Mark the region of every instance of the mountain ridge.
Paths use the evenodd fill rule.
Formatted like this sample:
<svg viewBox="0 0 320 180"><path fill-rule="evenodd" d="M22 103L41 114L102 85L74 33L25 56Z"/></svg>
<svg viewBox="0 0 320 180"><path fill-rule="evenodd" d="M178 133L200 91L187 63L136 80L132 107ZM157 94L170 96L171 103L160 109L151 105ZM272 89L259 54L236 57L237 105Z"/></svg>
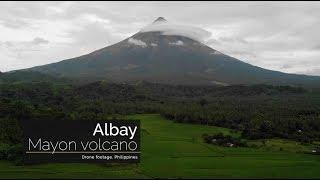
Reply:
<svg viewBox="0 0 320 180"><path fill-rule="evenodd" d="M126 82L143 80L157 83L176 84L205 84L209 85L226 84L262 84L283 85L306 86L320 86L320 77L285 73L266 69L246 63L230 56L224 54L192 38L183 35L167 34L161 31L153 30L147 31L140 31L132 36L117 43L92 52L86 55L81 56L46 65L33 67L26 70L42 72L61 77L86 79L90 81L103 80L108 80L118 82ZM158 17L151 25L155 23L166 24L167 20L162 17ZM170 30L172 34L173 26Z"/></svg>

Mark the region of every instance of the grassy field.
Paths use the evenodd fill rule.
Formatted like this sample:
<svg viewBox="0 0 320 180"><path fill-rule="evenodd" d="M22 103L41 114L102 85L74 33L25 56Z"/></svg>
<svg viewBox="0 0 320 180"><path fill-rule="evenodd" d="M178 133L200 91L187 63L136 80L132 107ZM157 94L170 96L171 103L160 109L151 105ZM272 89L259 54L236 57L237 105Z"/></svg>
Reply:
<svg viewBox="0 0 320 180"><path fill-rule="evenodd" d="M249 142L263 147L257 148L231 148L214 146L203 143L201 137L202 133L214 133L221 132L235 136L239 136L238 133L232 132L228 129L216 127L186 124L177 124L162 118L159 115L151 114L149 115L136 115L127 117L134 119L140 119L142 127L142 157L141 162L137 165L133 164L127 165L116 165L112 166L88 164L47 164L28 166L14 166L11 162L0 161L0 178L320 178L320 156L310 155L301 153L301 152L310 150L310 146L301 145L296 142L278 139L272 140L267 140L263 146L260 141L255 141Z"/></svg>

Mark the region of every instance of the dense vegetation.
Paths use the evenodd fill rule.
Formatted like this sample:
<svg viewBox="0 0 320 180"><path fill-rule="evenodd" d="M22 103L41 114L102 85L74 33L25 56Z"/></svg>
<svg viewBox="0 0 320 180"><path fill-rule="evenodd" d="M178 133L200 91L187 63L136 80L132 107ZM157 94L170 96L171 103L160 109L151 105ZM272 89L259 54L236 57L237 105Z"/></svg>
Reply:
<svg viewBox="0 0 320 180"><path fill-rule="evenodd" d="M213 125L235 129L242 131L242 135L246 138L253 139L270 138L277 137L293 139L308 142L315 139L319 139L320 122L319 111L319 95L293 95L277 96L233 97L217 97L212 101L201 100L197 103L195 102L185 103L168 107L162 113L166 118L171 119L177 122L198 123L208 125Z"/></svg>
<svg viewBox="0 0 320 180"><path fill-rule="evenodd" d="M287 86L254 85L250 86L238 85L221 87L207 86L180 86L155 84L144 82L133 84L116 84L104 82L99 82L83 85L73 85L64 83L36 82L20 83L1 83L0 88L0 141L7 144L17 144L22 139L18 124L18 120L37 119L54 119L71 120L94 119L103 119L120 114L159 113L166 118L176 122L204 124L230 128L241 131L244 138L251 139L258 139L278 137L308 142L320 139L320 93L299 88Z"/></svg>

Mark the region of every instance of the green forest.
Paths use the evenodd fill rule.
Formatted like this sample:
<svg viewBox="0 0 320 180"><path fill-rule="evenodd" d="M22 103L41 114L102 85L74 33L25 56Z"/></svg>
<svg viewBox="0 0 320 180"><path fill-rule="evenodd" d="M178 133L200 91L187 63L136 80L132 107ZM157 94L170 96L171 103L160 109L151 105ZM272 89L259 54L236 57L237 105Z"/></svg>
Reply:
<svg viewBox="0 0 320 180"><path fill-rule="evenodd" d="M320 94L303 89L286 86L257 85L249 86L239 85L223 87L205 87L164 85L141 82L134 84L116 84L104 82L98 82L82 85L55 84L48 82L36 82L34 83L11 83L1 84L0 95L1 141L5 143L14 144L20 141L19 133L12 133L19 130L16 127L18 120L39 119L75 120L100 119L106 119L111 116L150 113L158 113L170 120L181 123L191 123L224 127L241 131L244 137L250 139L261 139L277 137L291 139L306 142L318 141L320 137Z"/></svg>
<svg viewBox="0 0 320 180"><path fill-rule="evenodd" d="M200 86L166 85L146 82L124 83L114 83L103 81L91 83L72 83L64 81L35 81L31 82L15 81L1 81L0 86L0 156L2 160L10 161L17 165L23 165L22 156L22 133L18 122L30 119L78 120L102 120L113 119L148 114L158 114L161 118L166 119L177 125L191 124L197 127L228 128L227 134L219 134L215 131L204 132L196 136L202 142L209 145L227 147L232 143L233 148L248 148L267 147L268 141L273 139L299 143L303 147L308 147L298 152L303 153L317 155L319 147L320 135L320 92L316 89L305 89L301 87L262 85ZM279 150L284 151L282 145L275 145Z"/></svg>

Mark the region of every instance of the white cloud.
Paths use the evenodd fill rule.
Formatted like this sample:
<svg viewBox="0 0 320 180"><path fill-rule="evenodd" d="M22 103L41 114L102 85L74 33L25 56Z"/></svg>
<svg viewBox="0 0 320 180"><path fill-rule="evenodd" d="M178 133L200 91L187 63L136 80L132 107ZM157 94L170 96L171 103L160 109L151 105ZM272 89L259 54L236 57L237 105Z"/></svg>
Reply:
<svg viewBox="0 0 320 180"><path fill-rule="evenodd" d="M135 45L140 46L144 48L147 47L147 44L143 41L137 39L131 38L129 38L128 41L128 43Z"/></svg>
<svg viewBox="0 0 320 180"><path fill-rule="evenodd" d="M176 24L163 21L162 22L156 23L154 23L145 27L140 31L143 32L160 32L164 35L176 35L188 37L188 38L203 42L205 40L211 36L211 33L207 31L200 28L191 26L185 25Z"/></svg>
<svg viewBox="0 0 320 180"><path fill-rule="evenodd" d="M37 45L43 44L47 44L50 42L48 40L38 37L37 37L33 39L32 42L33 43Z"/></svg>
<svg viewBox="0 0 320 180"><path fill-rule="evenodd" d="M154 47L158 46L158 44L154 43L149 44Z"/></svg>
<svg viewBox="0 0 320 180"><path fill-rule="evenodd" d="M179 40L175 42L169 42L170 45L183 46L184 44L184 42L180 40Z"/></svg>

